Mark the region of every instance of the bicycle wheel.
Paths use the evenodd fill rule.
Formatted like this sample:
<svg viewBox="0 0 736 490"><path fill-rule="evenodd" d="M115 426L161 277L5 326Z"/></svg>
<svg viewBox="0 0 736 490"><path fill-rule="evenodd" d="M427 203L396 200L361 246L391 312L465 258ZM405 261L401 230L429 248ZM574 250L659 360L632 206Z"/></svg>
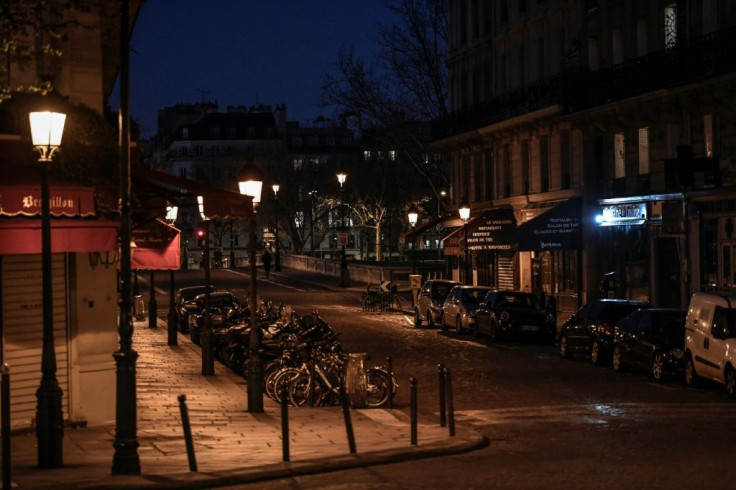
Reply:
<svg viewBox="0 0 736 490"><path fill-rule="evenodd" d="M298 368L291 367L289 368L285 368L277 372L267 380L266 387L266 393L270 398L279 403L281 402L281 390L284 385L287 385L287 389L292 380L301 372Z"/></svg>
<svg viewBox="0 0 736 490"><path fill-rule="evenodd" d="M299 407L309 403L311 394L310 387L310 376L306 373L299 373L290 381L288 393L290 403L295 406Z"/></svg>
<svg viewBox="0 0 736 490"><path fill-rule="evenodd" d="M389 395L390 383L388 374L382 370L375 368L368 368L366 371L367 391L366 406L374 408L383 406L388 403Z"/></svg>

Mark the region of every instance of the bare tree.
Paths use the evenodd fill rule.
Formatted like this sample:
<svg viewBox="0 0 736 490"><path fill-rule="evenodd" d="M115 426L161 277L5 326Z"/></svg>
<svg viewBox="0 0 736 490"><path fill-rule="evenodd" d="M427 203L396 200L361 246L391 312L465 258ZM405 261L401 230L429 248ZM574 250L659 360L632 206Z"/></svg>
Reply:
<svg viewBox="0 0 736 490"><path fill-rule="evenodd" d="M0 5L0 102L9 98L14 93L39 93L44 94L54 89L54 79L58 72L58 64L62 54L61 45L69 26L77 23L73 14L80 7L80 2L73 0L1 0Z"/></svg>
<svg viewBox="0 0 736 490"><path fill-rule="evenodd" d="M322 87L322 104L335 108L344 114L359 115L362 126L383 128L385 143L401 153L404 161L423 177L436 198L447 184L447 177L438 164L438 160L430 157L429 137L415 132L416 121L427 122L447 115L447 74L445 66L447 47L447 2L443 0L396 0L387 4L398 16L396 24L379 26L377 45L379 49L377 61L370 64L356 57L354 49L348 45L340 50L333 72L326 75Z"/></svg>

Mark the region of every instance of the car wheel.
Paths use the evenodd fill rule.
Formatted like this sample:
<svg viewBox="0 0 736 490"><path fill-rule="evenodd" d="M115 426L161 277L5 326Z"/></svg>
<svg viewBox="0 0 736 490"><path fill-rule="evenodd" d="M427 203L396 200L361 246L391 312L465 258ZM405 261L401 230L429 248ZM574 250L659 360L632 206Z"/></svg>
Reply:
<svg viewBox="0 0 736 490"><path fill-rule="evenodd" d="M698 378L691 355L689 353L685 360L684 372L685 384L688 386L696 386L697 384Z"/></svg>
<svg viewBox="0 0 736 490"><path fill-rule="evenodd" d="M440 318L440 323L442 331L447 331L448 329L448 327L445 321L445 316L443 312Z"/></svg>
<svg viewBox="0 0 736 490"><path fill-rule="evenodd" d="M415 308L414 317L414 327L416 328L420 328L422 324L422 322L418 308Z"/></svg>
<svg viewBox="0 0 736 490"><path fill-rule="evenodd" d="M729 398L736 399L736 371L732 366L728 365L726 368L724 379L726 391Z"/></svg>
<svg viewBox="0 0 736 490"><path fill-rule="evenodd" d="M612 365L613 369L618 372L622 372L624 369L621 348L619 345L616 345L613 350Z"/></svg>
<svg viewBox="0 0 736 490"><path fill-rule="evenodd" d="M559 348L560 356L563 358L570 358L571 355L569 349L567 336L563 334L559 342Z"/></svg>
<svg viewBox="0 0 736 490"><path fill-rule="evenodd" d="M459 335L463 333L464 333L465 329L463 327L461 316L458 314L456 317L455 321L456 333Z"/></svg>
<svg viewBox="0 0 736 490"><path fill-rule="evenodd" d="M596 338L593 342L590 349L590 360L593 365L598 366L602 363L602 356L601 347L599 342Z"/></svg>
<svg viewBox="0 0 736 490"><path fill-rule="evenodd" d="M652 364L652 376L656 381L660 381L664 380L665 376L664 365L665 361L662 352L656 352L653 357Z"/></svg>

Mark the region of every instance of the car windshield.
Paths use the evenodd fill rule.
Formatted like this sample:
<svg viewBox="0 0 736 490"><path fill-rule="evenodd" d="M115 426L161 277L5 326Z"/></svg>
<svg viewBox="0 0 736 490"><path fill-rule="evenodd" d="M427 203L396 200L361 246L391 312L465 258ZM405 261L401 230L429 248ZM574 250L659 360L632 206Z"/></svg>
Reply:
<svg viewBox="0 0 736 490"><path fill-rule="evenodd" d="M637 309L642 307L642 304L620 303L610 303L603 306L598 317L598 321L608 323L613 325L626 316Z"/></svg>
<svg viewBox="0 0 736 490"><path fill-rule="evenodd" d="M224 296L222 297L215 297L211 299L211 306L220 308L225 307L231 307L235 305L237 301L233 297L229 296Z"/></svg>
<svg viewBox="0 0 736 490"><path fill-rule="evenodd" d="M497 306L514 308L533 309L537 309L537 303L535 297L532 295L520 293L504 293L498 295L497 302Z"/></svg>
<svg viewBox="0 0 736 490"><path fill-rule="evenodd" d="M685 312L680 313L676 312L657 312L652 319L652 329L655 335L672 340L684 339L685 329Z"/></svg>
<svg viewBox="0 0 736 490"><path fill-rule="evenodd" d="M450 291L454 285L452 284L439 283L434 285L434 289L433 296L434 298L443 299L447 297Z"/></svg>
<svg viewBox="0 0 736 490"><path fill-rule="evenodd" d="M462 292L462 302L468 304L473 304L477 305L484 299L486 294L487 294L487 290L473 290L469 289Z"/></svg>

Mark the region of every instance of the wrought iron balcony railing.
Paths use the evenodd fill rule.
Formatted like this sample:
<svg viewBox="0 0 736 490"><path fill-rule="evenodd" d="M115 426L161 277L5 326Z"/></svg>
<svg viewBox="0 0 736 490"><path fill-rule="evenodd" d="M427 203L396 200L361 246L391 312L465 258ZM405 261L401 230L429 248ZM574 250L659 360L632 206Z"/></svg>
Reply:
<svg viewBox="0 0 736 490"><path fill-rule="evenodd" d="M585 70L565 73L527 85L499 96L491 100L458 110L443 118L433 121L433 140L438 140L486 126L547 107L558 105L562 114L568 114L606 104L617 102L651 92L697 82L723 74L736 71L736 26L679 44L673 48L658 51L636 59L592 72Z"/></svg>

